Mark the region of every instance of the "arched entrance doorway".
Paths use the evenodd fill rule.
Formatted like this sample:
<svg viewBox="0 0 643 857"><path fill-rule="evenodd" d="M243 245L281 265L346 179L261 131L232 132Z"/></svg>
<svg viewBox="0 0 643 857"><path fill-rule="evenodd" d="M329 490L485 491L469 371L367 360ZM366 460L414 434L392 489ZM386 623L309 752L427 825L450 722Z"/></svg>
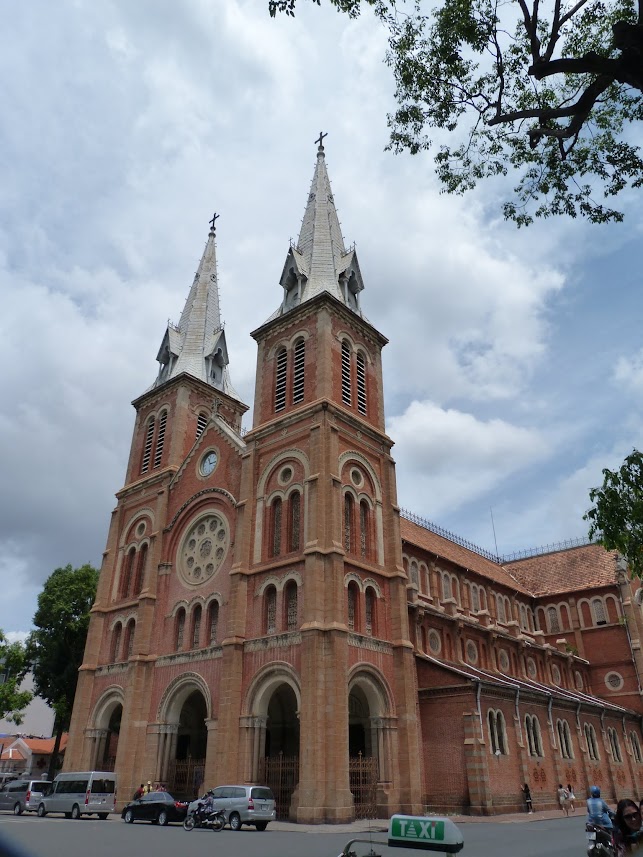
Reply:
<svg viewBox="0 0 643 857"><path fill-rule="evenodd" d="M202 679L197 676L182 677L166 691L160 713L160 729L157 771L159 783L164 783L173 795L180 798L193 798L198 795L204 781L207 741L207 725L209 706L209 693Z"/></svg>
<svg viewBox="0 0 643 857"><path fill-rule="evenodd" d="M358 672L350 679L348 700L349 718L349 776L350 788L353 795L356 818L377 818L377 784L387 779L389 743L389 709L386 692L380 680L369 672Z"/></svg>
<svg viewBox="0 0 643 857"><path fill-rule="evenodd" d="M90 764L93 770L111 771L115 770L123 710L123 699L121 689L115 689L107 692L99 701L96 707L94 717L94 728L88 731L92 744L90 752Z"/></svg>

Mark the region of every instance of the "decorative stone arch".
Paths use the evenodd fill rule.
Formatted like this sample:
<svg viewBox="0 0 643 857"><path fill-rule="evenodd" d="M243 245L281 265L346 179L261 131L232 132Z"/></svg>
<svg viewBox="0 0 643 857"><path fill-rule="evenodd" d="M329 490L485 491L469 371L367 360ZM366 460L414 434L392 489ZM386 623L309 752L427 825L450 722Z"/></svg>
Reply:
<svg viewBox="0 0 643 857"><path fill-rule="evenodd" d="M186 599L181 599L174 604L174 606L168 616L171 618L175 618L178 612L181 607L185 610L187 616L189 612L189 603Z"/></svg>
<svg viewBox="0 0 643 857"><path fill-rule="evenodd" d="M208 608L212 602L216 601L219 605L219 607L223 606L223 596L219 591L215 591L208 596L204 601L204 609Z"/></svg>
<svg viewBox="0 0 643 857"><path fill-rule="evenodd" d="M89 721L90 725L85 733L88 743L89 763L92 769L101 770L107 759L117 754L118 742L118 735L121 719L124 709L125 693L122 687L117 685L112 685L103 692L95 704Z"/></svg>
<svg viewBox="0 0 643 857"><path fill-rule="evenodd" d="M254 544L254 563L260 563L262 558L263 532L266 505L271 502L275 491L271 495L269 499L264 496L268 480L276 468L281 464L291 459L298 461L304 470L304 484L299 483L303 506L303 513L301 526L302 544L306 544L308 529L308 481L310 474L310 463L308 457L300 450L291 448L274 455L264 468L257 483L257 490Z"/></svg>
<svg viewBox="0 0 643 857"><path fill-rule="evenodd" d="M572 630L571 614L568 602L562 601L557 605L560 622L561 631L567 631Z"/></svg>
<svg viewBox="0 0 643 857"><path fill-rule="evenodd" d="M300 572L295 570L292 570L283 575L280 581L280 586L282 591L290 581L294 581L297 585L298 588L302 588L304 584L302 576Z"/></svg>
<svg viewBox="0 0 643 857"><path fill-rule="evenodd" d="M377 668L365 662L360 662L352 667L348 675L348 689L349 693L354 687L359 686L363 689L374 717L395 717L394 698L386 678Z"/></svg>
<svg viewBox="0 0 643 857"><path fill-rule="evenodd" d="M356 583L361 593L364 591L364 584L361 578L354 572L347 572L344 577L344 586L346 590L351 581Z"/></svg>
<svg viewBox="0 0 643 857"><path fill-rule="evenodd" d="M369 587L373 588L376 594L376 597L379 599L383 598L383 594L381 588L374 578L369 577L363 580L363 586L364 592L368 586Z"/></svg>
<svg viewBox="0 0 643 857"><path fill-rule="evenodd" d="M119 547L126 550L130 547L138 545L138 541L125 544L126 536L140 519L147 518L152 532L154 531L155 523L155 512L149 507L145 507L134 512L129 516L122 529L119 543ZM147 535L142 538L149 540L150 536Z"/></svg>
<svg viewBox="0 0 643 857"><path fill-rule="evenodd" d="M537 607L535 612L536 620L536 624L538 629L546 633L547 629L547 619L545 609L543 605Z"/></svg>
<svg viewBox="0 0 643 857"><path fill-rule="evenodd" d="M220 506L225 508L229 511L220 513L232 516L237 506L237 499L226 489L214 486L202 489L183 503L163 532L170 533L178 522L182 522L173 536L169 548L170 555L175 552L177 539L183 534L185 521L197 517L209 508L220 511ZM212 503L213 498L219 502ZM188 514L184 513L189 510Z"/></svg>
<svg viewBox="0 0 643 857"><path fill-rule="evenodd" d="M616 622L621 617L622 613L621 608L619 602L613 594L609 593L604 596L603 600L604 602L608 620L608 624L611 621L610 616L609 602L613 604L616 618Z"/></svg>
<svg viewBox="0 0 643 857"><path fill-rule="evenodd" d="M283 337L272 344L267 353L267 360L274 359L277 353L284 347L289 352L291 352L296 342L300 339L307 341L310 339L311 335L309 331L304 328L295 332L289 337Z"/></svg>
<svg viewBox="0 0 643 857"><path fill-rule="evenodd" d="M97 729L107 728L111 715L115 709L119 704L123 707L125 700L125 693L122 687L118 685L110 685L99 697L94 706L92 714L90 718L90 728Z"/></svg>
<svg viewBox="0 0 643 857"><path fill-rule="evenodd" d="M377 758L378 766L378 781L387 781L391 780L393 735L396 725L392 693L383 675L374 666L364 663L358 663L350 670L348 678L349 738L349 756L356 756L360 753L364 756Z"/></svg>
<svg viewBox="0 0 643 857"><path fill-rule="evenodd" d="M266 589L270 586L274 586L278 592L282 587L282 582L280 578L276 576L272 575L271 576L263 580L259 587L255 592L255 597L262 597Z"/></svg>
<svg viewBox="0 0 643 857"><path fill-rule="evenodd" d="M297 711L301 710L301 686L299 676L293 667L285 661L275 661L259 670L250 683L244 701L243 714L253 716L266 717L271 696L280 685L285 684L291 688L295 695L297 703Z"/></svg>
<svg viewBox="0 0 643 857"><path fill-rule="evenodd" d="M341 476L348 462L355 461L368 473L375 495L373 506L374 507L375 553L376 561L381 566L384 562L383 518L382 495L381 484L371 464L365 456L355 450L347 450L338 457L338 472ZM357 500L358 505L362 494L356 494L350 485L342 485L342 499L346 489L351 489ZM363 498L368 499L366 493Z"/></svg>
<svg viewBox="0 0 643 857"><path fill-rule="evenodd" d="M206 707L207 717L211 718L212 703L210 690L205 680L196 672L187 672L171 681L166 688L159 703L157 719L161 723L178 724L183 705L189 696L195 691L199 691L203 696Z"/></svg>
<svg viewBox="0 0 643 857"><path fill-rule="evenodd" d="M418 566L420 586L420 591L427 595L430 595L431 591L429 570L427 565L424 561L420 561Z"/></svg>

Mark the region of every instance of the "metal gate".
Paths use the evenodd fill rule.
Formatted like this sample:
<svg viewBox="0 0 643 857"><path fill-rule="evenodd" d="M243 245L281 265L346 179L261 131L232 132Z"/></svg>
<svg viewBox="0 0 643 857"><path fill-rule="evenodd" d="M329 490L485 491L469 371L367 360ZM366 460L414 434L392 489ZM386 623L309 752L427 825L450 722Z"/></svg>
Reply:
<svg viewBox="0 0 643 857"><path fill-rule="evenodd" d="M276 806L276 818L282 820L288 820L291 799L299 780L299 756L285 757L281 751L278 756L262 758L260 765L260 776L261 782L269 787L274 794Z"/></svg>
<svg viewBox="0 0 643 857"><path fill-rule="evenodd" d="M189 758L182 760L173 760L170 764L168 774L168 790L174 797L181 798L188 798L192 799L198 796L204 780L205 759L197 759Z"/></svg>
<svg viewBox="0 0 643 857"><path fill-rule="evenodd" d="M376 802L378 775L378 759L374 757L364 757L360 751L357 757L350 757L349 762L349 777L350 789L353 795L356 819L373 819L377 817L377 806Z"/></svg>

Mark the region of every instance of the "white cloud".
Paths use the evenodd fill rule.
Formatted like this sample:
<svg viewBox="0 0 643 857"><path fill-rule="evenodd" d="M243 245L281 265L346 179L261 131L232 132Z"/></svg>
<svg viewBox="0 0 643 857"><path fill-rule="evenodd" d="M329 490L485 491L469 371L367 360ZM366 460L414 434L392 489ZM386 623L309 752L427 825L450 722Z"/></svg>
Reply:
<svg viewBox="0 0 643 857"><path fill-rule="evenodd" d="M631 357L621 356L618 361L614 369L614 380L628 391L638 395L643 394L643 349Z"/></svg>

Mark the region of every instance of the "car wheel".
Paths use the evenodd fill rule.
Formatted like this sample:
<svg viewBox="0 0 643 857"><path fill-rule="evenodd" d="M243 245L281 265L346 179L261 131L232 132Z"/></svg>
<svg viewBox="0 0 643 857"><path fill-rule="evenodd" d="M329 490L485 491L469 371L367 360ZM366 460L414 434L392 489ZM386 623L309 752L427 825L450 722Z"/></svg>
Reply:
<svg viewBox="0 0 643 857"><path fill-rule="evenodd" d="M37 813L38 817L42 818L46 816L46 810L44 804L40 804L38 807Z"/></svg>
<svg viewBox="0 0 643 857"><path fill-rule="evenodd" d="M158 815L158 819L157 820L159 825L162 826L166 826L168 823L168 815L166 811L165 810L161 810Z"/></svg>
<svg viewBox="0 0 643 857"><path fill-rule="evenodd" d="M132 824L134 821L134 817L133 813L131 809L128 809L125 813L124 817L124 821L127 823Z"/></svg>
<svg viewBox="0 0 643 857"><path fill-rule="evenodd" d="M18 802L14 805L13 809L13 813L16 817L17 816L21 815L23 811L22 808L21 804Z"/></svg>
<svg viewBox="0 0 643 857"><path fill-rule="evenodd" d="M239 813L234 812L230 815L229 820L230 827L232 831L237 831L241 830L242 824Z"/></svg>
<svg viewBox="0 0 643 857"><path fill-rule="evenodd" d="M258 831L265 831L267 827L268 822L258 822L254 825Z"/></svg>
<svg viewBox="0 0 643 857"><path fill-rule="evenodd" d="M76 820L80 819L81 813L78 805L74 804L73 808L72 806L71 817L72 819Z"/></svg>
<svg viewBox="0 0 643 857"><path fill-rule="evenodd" d="M98 813L98 816L100 820L106 820L108 817L109 813Z"/></svg>

